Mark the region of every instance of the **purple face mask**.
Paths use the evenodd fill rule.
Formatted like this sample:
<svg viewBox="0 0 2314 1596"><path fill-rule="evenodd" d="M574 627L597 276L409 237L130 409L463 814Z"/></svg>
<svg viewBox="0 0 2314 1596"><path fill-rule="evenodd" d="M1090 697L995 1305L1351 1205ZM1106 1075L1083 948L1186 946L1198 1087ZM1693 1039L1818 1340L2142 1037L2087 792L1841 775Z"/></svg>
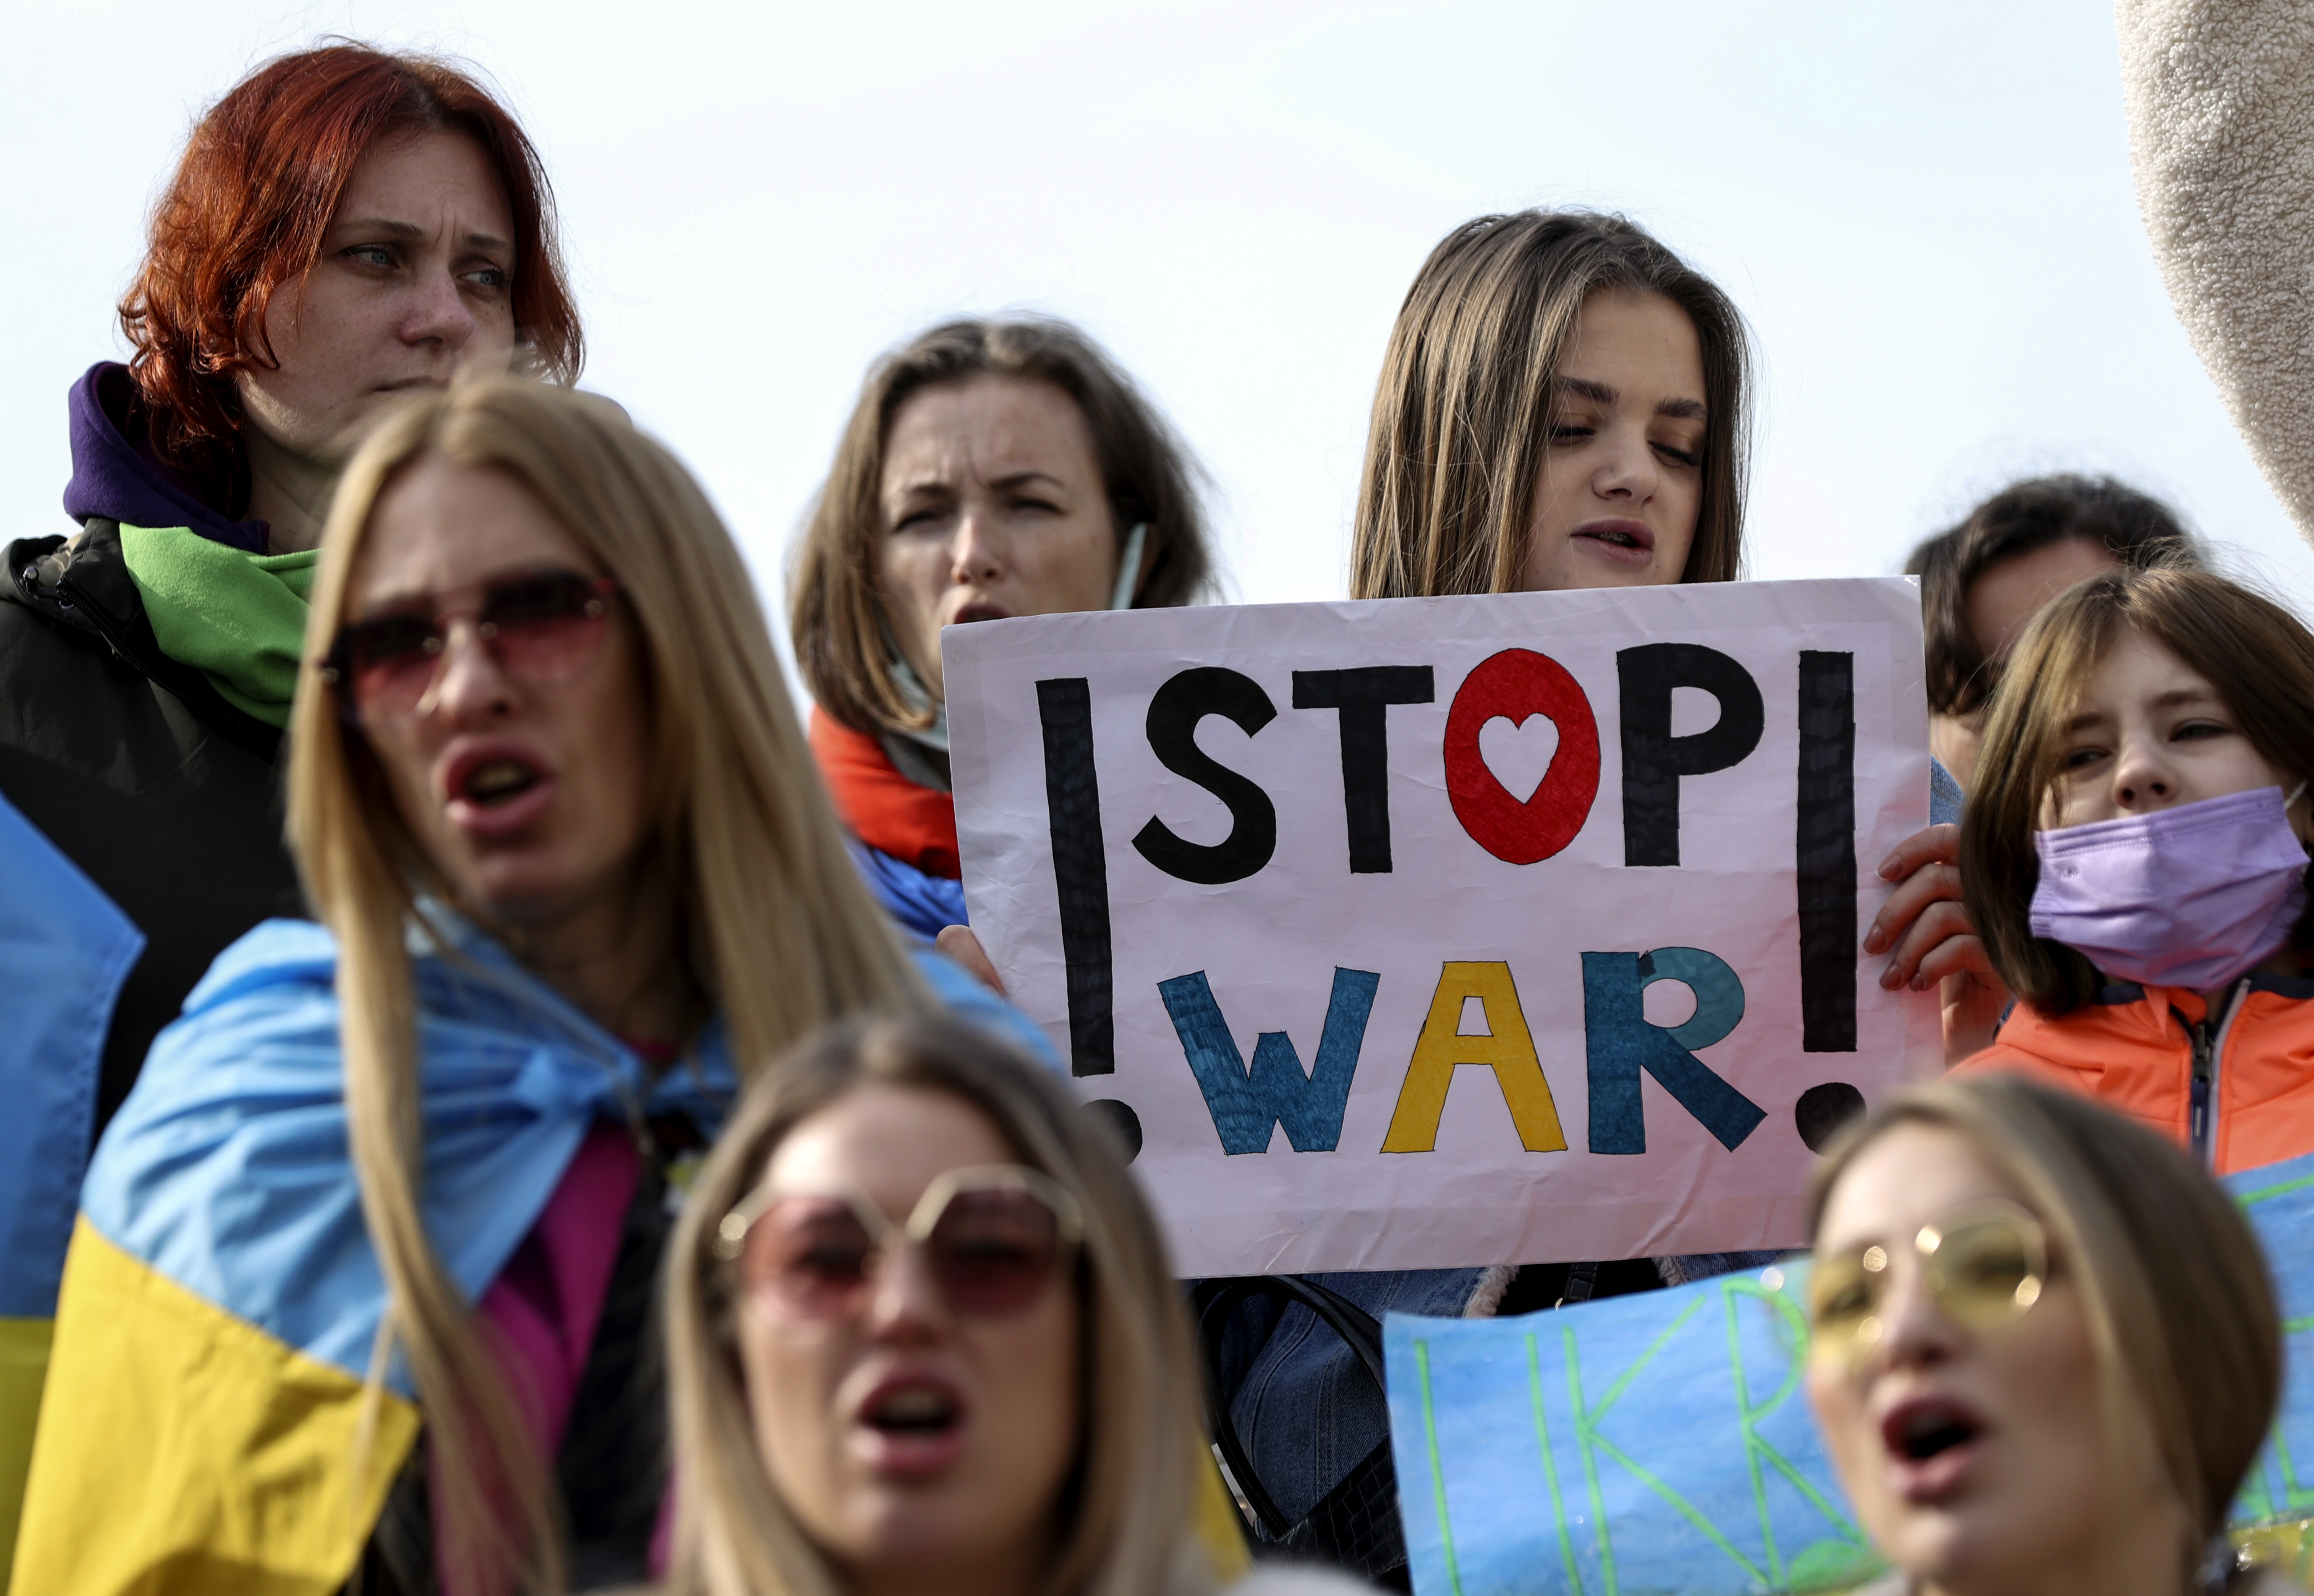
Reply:
<svg viewBox="0 0 2314 1596"><path fill-rule="evenodd" d="M2308 855L2286 819L2287 800L2277 787L2249 790L2147 815L2045 831L2035 837L2042 869L2029 913L2032 932L2074 948L2108 975L2148 985L2169 985L2206 992L2226 985L2282 948L2306 906Z"/></svg>

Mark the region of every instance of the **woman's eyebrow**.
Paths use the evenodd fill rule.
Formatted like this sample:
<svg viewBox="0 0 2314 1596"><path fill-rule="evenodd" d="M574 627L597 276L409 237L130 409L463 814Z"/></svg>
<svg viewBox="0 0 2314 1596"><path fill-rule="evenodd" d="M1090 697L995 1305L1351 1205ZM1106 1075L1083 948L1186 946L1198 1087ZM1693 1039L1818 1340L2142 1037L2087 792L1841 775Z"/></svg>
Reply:
<svg viewBox="0 0 2314 1596"><path fill-rule="evenodd" d="M1554 379L1555 389L1562 395L1612 408L1619 402L1621 395L1614 387L1596 380L1562 375ZM1708 416L1707 407L1701 401L1691 398L1666 398L1655 406L1655 413L1667 418L1702 420Z"/></svg>
<svg viewBox="0 0 2314 1596"><path fill-rule="evenodd" d="M421 241L428 235L428 229L415 223L380 217L340 219L332 224L332 232L380 235L405 241ZM510 248L508 242L492 234L470 231L460 235L461 247L497 251Z"/></svg>
<svg viewBox="0 0 2314 1596"><path fill-rule="evenodd" d="M2157 695L2151 701L2151 707L2159 710L2175 708L2183 705L2201 704L2213 701L2223 701L2214 689L2206 686L2198 685L2171 689Z"/></svg>
<svg viewBox="0 0 2314 1596"><path fill-rule="evenodd" d="M904 479L891 486L882 496L889 502L924 494L953 495L955 489L939 467L931 467L917 475Z"/></svg>
<svg viewBox="0 0 2314 1596"><path fill-rule="evenodd" d="M414 223L379 217L341 218L332 224L333 230L338 231L380 234L401 239L420 239L425 236L427 230Z"/></svg>
<svg viewBox="0 0 2314 1596"><path fill-rule="evenodd" d="M1555 380L1555 388L1564 395L1606 406L1612 406L1619 401L1618 391L1608 384L1589 379L1559 375Z"/></svg>

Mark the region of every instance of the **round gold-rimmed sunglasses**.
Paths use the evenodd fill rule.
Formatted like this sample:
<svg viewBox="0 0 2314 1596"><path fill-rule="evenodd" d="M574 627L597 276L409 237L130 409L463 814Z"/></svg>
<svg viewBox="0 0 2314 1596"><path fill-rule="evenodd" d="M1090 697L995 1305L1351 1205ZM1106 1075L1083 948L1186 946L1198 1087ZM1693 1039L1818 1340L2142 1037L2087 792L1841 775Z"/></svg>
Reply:
<svg viewBox="0 0 2314 1596"><path fill-rule="evenodd" d="M1973 1331L1992 1330L2016 1321L2042 1298L2051 1274L2046 1234L2039 1221L2014 1203L1994 1200L1967 1204L1930 1220L1915 1233L1911 1245L1926 1291L1949 1319ZM1882 1309L1894 1275L1889 1247L1877 1243L1837 1255L1815 1256L1809 1287L1815 1351L1819 1355L1849 1361L1863 1358L1886 1332Z"/></svg>
<svg viewBox="0 0 2314 1596"><path fill-rule="evenodd" d="M801 1191L759 1187L721 1219L712 1246L717 1258L734 1265L748 1294L799 1318L835 1318L859 1312L879 1274L903 1246L922 1247L942 1297L958 1313L980 1318L1007 1317L1029 1308L1082 1243L1082 1213L1072 1195L1043 1173L1017 1164L961 1168L943 1172L929 1185L906 1221L896 1224L858 1188Z"/></svg>

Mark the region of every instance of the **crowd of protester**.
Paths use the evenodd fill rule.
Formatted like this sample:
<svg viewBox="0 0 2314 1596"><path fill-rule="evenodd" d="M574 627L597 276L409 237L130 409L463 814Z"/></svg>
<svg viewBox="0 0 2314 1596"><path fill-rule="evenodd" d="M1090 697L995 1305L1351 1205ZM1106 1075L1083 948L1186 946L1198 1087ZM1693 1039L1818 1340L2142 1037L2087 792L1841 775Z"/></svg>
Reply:
<svg viewBox="0 0 2314 1596"><path fill-rule="evenodd" d="M9 1279L57 1280L44 1352L0 1405L0 1459L18 1458L12 1590L479 1595L651 1586L692 1596L892 1591L1170 1596L1406 1585L1383 1395L1348 1327L1389 1313L1534 1313L1768 1265L1772 1254L1718 1254L1328 1274L1190 1295L1111 1125L1087 1115L966 922L940 630L990 618L1198 603L1215 578L1193 455L1133 379L1079 329L1042 317L957 320L909 338L870 371L797 551L788 591L808 731L737 545L678 457L577 382L584 350L544 172L515 119L454 64L340 44L267 63L206 113L153 214L149 251L119 311L133 358L94 366L70 392L72 533L10 543L0 598L0 798L139 933L75 1054L77 1115L12 1141L56 1204L7 1230ZM1888 1098L1826 1146L1816 1185L1809 1392L1836 1467L1900 1590L2189 1592L2248 1583L2217 1538L2280 1398L2280 1319L2257 1240L2210 1177L2314 1151L2314 636L2288 609L2230 579L2165 506L2120 482L2062 475L2010 485L1919 548L1934 770L1931 824L1878 866L1887 898L1859 951L1941 1013L1949 1077ZM1753 393L1745 326L1726 293L1628 219L1530 210L1456 227L1417 273L1383 357L1355 516L1347 597L1375 599L1742 580ZM1243 1481L1215 1468L1207 1415L1227 1427Z"/></svg>

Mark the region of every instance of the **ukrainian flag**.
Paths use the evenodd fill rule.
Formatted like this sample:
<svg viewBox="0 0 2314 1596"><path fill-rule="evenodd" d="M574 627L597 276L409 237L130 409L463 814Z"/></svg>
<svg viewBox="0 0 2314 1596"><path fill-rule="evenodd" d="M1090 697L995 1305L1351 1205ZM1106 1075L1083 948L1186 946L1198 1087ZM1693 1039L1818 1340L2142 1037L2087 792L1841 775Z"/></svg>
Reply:
<svg viewBox="0 0 2314 1596"><path fill-rule="evenodd" d="M349 1579L421 1425L405 1370L389 1364L382 1397L365 1386L386 1301L348 1157L332 939L314 924L270 921L225 951L162 1036L90 1166L71 1238L13 1567L15 1591L57 1596L164 1591L187 1596L330 1596ZM454 925L454 946L413 948L421 1015L424 1216L446 1266L470 1300L478 1302L537 1220L593 1125L634 1115L686 1114L711 1136L736 1089L719 1024L687 1063L655 1083L635 1056L481 935Z"/></svg>
<svg viewBox="0 0 2314 1596"><path fill-rule="evenodd" d="M13 1547L49 1351L58 1287L92 1136L102 1054L119 992L146 944L142 933L108 897L11 804L0 797L0 972L7 982L6 1025L0 1027L0 1570L5 1570Z"/></svg>

